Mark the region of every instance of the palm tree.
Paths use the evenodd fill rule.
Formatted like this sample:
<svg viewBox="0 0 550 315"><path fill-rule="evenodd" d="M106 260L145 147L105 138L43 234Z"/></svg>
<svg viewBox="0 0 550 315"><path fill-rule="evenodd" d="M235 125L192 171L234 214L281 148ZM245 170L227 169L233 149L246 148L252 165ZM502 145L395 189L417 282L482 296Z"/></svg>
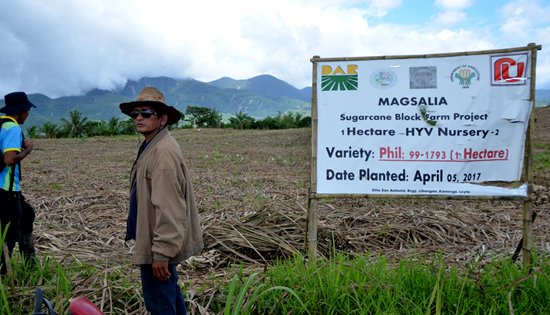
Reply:
<svg viewBox="0 0 550 315"><path fill-rule="evenodd" d="M120 120L118 117L112 117L107 123L108 136L109 135L116 135L120 134L121 125Z"/></svg>
<svg viewBox="0 0 550 315"><path fill-rule="evenodd" d="M41 130L42 134L43 133L45 138L57 138L59 131L59 129L57 125L51 122L46 122L42 125Z"/></svg>
<svg viewBox="0 0 550 315"><path fill-rule="evenodd" d="M235 114L235 117L231 117L229 120L232 127L238 129L247 129L251 128L253 123L254 123L254 118L250 117L248 114L244 113L240 110L239 112Z"/></svg>
<svg viewBox="0 0 550 315"><path fill-rule="evenodd" d="M29 128L27 128L27 136L32 139L35 139L39 137L39 131L37 126L33 126Z"/></svg>
<svg viewBox="0 0 550 315"><path fill-rule="evenodd" d="M74 110L70 112L70 120L63 118L61 120L63 127L68 133L68 137L82 137L86 136L87 127L88 123L86 117L82 117L82 114L78 110Z"/></svg>

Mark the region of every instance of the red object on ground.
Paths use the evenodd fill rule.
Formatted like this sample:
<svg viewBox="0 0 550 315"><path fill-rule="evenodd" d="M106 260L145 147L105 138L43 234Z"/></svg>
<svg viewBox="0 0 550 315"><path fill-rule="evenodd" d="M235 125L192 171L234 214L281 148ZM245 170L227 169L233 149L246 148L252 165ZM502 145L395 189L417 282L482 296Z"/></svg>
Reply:
<svg viewBox="0 0 550 315"><path fill-rule="evenodd" d="M103 312L98 309L90 300L85 297L78 297L70 301L70 313L73 315L103 315Z"/></svg>

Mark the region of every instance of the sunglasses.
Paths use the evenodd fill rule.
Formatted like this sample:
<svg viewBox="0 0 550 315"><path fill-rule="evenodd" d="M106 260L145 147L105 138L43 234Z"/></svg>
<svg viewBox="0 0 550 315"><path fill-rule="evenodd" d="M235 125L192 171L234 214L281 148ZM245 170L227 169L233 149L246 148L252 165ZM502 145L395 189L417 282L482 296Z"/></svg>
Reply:
<svg viewBox="0 0 550 315"><path fill-rule="evenodd" d="M158 115L155 112L148 109L143 109L145 110L132 110L129 115L132 119L136 119L140 114L143 118L147 119L151 117L153 115Z"/></svg>

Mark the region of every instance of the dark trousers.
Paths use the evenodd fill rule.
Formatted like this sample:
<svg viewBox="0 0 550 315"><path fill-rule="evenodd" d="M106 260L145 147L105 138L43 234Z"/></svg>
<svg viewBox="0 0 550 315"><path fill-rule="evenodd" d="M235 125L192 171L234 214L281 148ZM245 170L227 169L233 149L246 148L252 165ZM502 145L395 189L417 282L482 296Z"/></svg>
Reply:
<svg viewBox="0 0 550 315"><path fill-rule="evenodd" d="M18 243L20 252L24 258L30 258L35 256L33 237L33 225L35 218L35 209L27 202L22 194L18 192L10 192L0 189L0 230L3 234L7 230L4 242L8 248L8 252L10 256L16 243ZM5 258L3 249L0 254L0 274L4 274L7 272L6 265L6 256Z"/></svg>
<svg viewBox="0 0 550 315"><path fill-rule="evenodd" d="M154 277L151 264L147 264L145 265L140 265L142 287L145 305L148 311L153 315L186 315L186 309L182 292L177 283L178 279L178 275L175 264L169 264L169 270L171 274L170 279L163 281L159 281Z"/></svg>

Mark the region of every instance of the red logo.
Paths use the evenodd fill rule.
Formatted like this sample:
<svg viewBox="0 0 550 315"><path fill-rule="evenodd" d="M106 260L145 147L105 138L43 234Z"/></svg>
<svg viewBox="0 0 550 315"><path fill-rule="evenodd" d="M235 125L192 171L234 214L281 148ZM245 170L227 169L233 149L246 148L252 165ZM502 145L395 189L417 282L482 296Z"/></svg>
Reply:
<svg viewBox="0 0 550 315"><path fill-rule="evenodd" d="M526 73L527 71L527 53L523 54L514 55L506 56L497 56L491 57L492 65L492 85L510 85L525 84L527 77Z"/></svg>

